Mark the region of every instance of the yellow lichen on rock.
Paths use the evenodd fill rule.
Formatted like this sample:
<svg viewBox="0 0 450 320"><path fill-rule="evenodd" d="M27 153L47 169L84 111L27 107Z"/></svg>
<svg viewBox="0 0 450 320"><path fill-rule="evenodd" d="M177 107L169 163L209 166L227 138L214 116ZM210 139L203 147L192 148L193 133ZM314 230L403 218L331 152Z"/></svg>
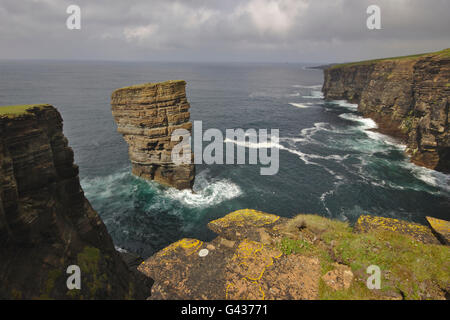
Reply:
<svg viewBox="0 0 450 320"><path fill-rule="evenodd" d="M396 219L362 216L356 225L357 233L346 223L312 215L303 214L290 219L250 209L234 211L220 219L212 221L208 226L219 233L217 237L208 243L193 239L182 239L149 258L137 269L155 280L150 299L278 300L319 299L388 299L405 297L409 299L445 298L448 286L448 272L445 264L448 260L448 247L439 245L421 243L407 236L412 236L421 241L430 241L426 236L430 230L425 226ZM378 265L382 271L381 290L371 290L367 288L365 270L368 265ZM208 255L199 255L201 249L208 249Z"/></svg>
<svg viewBox="0 0 450 320"><path fill-rule="evenodd" d="M276 259L282 257L282 252L275 248L262 243L245 239L241 241L236 251L227 266L227 279L231 279L226 283L226 299L264 299L265 295L259 282L262 278L267 268L271 267Z"/></svg>
<svg viewBox="0 0 450 320"><path fill-rule="evenodd" d="M227 228L232 226L237 227L259 227L273 223L277 221L281 217L271 214L270 214L252 209L242 209L230 213L222 218L212 221L209 224L210 228L214 231Z"/></svg>
<svg viewBox="0 0 450 320"><path fill-rule="evenodd" d="M431 227L438 235L444 244L450 244L450 222L448 221L443 220L430 217L427 216L426 218Z"/></svg>
<svg viewBox="0 0 450 320"><path fill-rule="evenodd" d="M185 249L184 250L186 254L186 255L190 255L194 253L202 246L203 242L199 240L195 239L191 239L185 238L173 243L158 253L158 255L163 256L165 256L173 252L179 248Z"/></svg>
<svg viewBox="0 0 450 320"><path fill-rule="evenodd" d="M358 219L353 229L358 232L367 232L378 229L379 230L389 231L407 235L410 236L416 240L424 243L439 244L439 242L428 227L416 223L399 220L398 219L382 217L366 215L361 215Z"/></svg>

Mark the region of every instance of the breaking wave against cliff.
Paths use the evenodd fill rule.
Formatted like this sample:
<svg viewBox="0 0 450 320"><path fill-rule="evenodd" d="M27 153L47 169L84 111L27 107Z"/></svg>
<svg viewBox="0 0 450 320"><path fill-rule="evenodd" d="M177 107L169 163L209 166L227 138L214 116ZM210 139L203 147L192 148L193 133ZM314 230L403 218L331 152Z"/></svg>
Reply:
<svg viewBox="0 0 450 320"><path fill-rule="evenodd" d="M136 177L131 174L131 168L128 167L118 172L104 177L87 178L80 180L86 195L92 201L114 199L118 196L129 200L135 195L142 193L149 195L149 203L157 200L167 205L167 208L174 207L172 201L179 202L181 205L193 208L204 208L219 204L224 201L232 199L242 194L241 188L228 179L211 179L208 175L208 169L197 174L193 188L193 191L189 190L179 190L169 187L164 187L155 182L144 180ZM151 204L149 208L153 208Z"/></svg>
<svg viewBox="0 0 450 320"><path fill-rule="evenodd" d="M303 98L310 99L323 99L324 97L323 93L320 91L312 90L309 95L304 95Z"/></svg>
<svg viewBox="0 0 450 320"><path fill-rule="evenodd" d="M224 201L232 199L241 195L242 193L240 187L232 182L228 179L216 180L209 181L206 169L196 176L193 191L189 190L178 190L171 188L168 190L164 191L163 195L171 199L178 201L187 207L196 208L203 208L219 204Z"/></svg>
<svg viewBox="0 0 450 320"><path fill-rule="evenodd" d="M179 237L199 237L199 233L207 237L206 223L202 221L209 220L208 215L218 207L229 201L240 197L243 193L240 187L227 178L211 178L207 169L197 174L193 190L179 190L163 186L155 182L143 180L132 175L130 167L126 167L111 175L82 179L81 183L87 197L93 206L100 214L115 242L118 247L147 256L156 250L173 241L175 234ZM200 232L198 225L203 226Z"/></svg>
<svg viewBox="0 0 450 320"><path fill-rule="evenodd" d="M312 85L300 85L296 84L298 85L294 85L291 87L298 88L314 89L318 89L322 88L322 84Z"/></svg>

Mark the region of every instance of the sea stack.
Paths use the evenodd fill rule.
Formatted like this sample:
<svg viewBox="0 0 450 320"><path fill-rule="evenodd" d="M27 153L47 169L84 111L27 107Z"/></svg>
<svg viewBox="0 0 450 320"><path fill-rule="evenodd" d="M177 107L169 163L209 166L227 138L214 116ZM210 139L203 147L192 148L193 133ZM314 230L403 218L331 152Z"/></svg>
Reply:
<svg viewBox="0 0 450 320"><path fill-rule="evenodd" d="M358 104L358 111L376 121L381 132L403 138L407 145L406 152L411 156L411 160L416 164L447 173L450 173L450 137L448 129L449 124L450 88L450 48L441 51L432 53L343 64L332 66L324 70L324 82L323 91L326 99L345 99Z"/></svg>
<svg viewBox="0 0 450 320"><path fill-rule="evenodd" d="M147 278L128 268L118 251L116 251L112 240L99 216L85 197L79 181L78 168L74 163L74 155L63 132L62 118L58 111L51 105L0 106L0 283L0 299L146 299L151 291L146 284ZM67 273L69 266L78 266L81 273L81 289L69 288L66 282L73 270Z"/></svg>
<svg viewBox="0 0 450 320"><path fill-rule="evenodd" d="M134 175L180 189L191 189L194 181L195 168L194 163L177 165L173 161L171 155L173 147L180 141L171 141L172 132L177 129L185 129L190 133L192 129L192 124L190 120L189 104L186 97L186 81L180 80L157 83L148 83L117 89L112 94L111 102L113 115L118 127L118 131L122 134L129 147L129 155L132 166L132 171Z"/></svg>

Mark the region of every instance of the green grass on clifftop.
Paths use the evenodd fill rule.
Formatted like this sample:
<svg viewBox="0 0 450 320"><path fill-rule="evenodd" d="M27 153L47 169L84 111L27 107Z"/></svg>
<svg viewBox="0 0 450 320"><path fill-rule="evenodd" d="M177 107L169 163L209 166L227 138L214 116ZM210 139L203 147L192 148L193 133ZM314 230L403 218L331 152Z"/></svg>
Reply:
<svg viewBox="0 0 450 320"><path fill-rule="evenodd" d="M408 236L388 231L376 231L365 233L356 233L349 224L314 215L299 215L291 220L284 228L283 235L279 245L284 254L300 254L319 258L323 275L334 268L332 264L336 262L349 266L357 279L348 289L336 291L328 287L321 281L319 287L319 299L385 299L393 295L401 296L405 299L434 299L433 292L441 290L448 290L450 283L450 250L448 246L427 244L419 242ZM365 280L368 276L366 269L371 265L378 265L381 270L381 290L369 290L366 285ZM313 236L317 241L309 241Z"/></svg>
<svg viewBox="0 0 450 320"><path fill-rule="evenodd" d="M42 108L50 106L51 105L45 104L38 104L34 105L22 105L4 106L0 106L0 117L5 117L12 118L29 113L30 108L31 109L36 108L42 109Z"/></svg>
<svg viewBox="0 0 450 320"><path fill-rule="evenodd" d="M338 68L355 66L362 65L369 65L377 62L384 61L389 61L404 60L411 59L411 60L426 56L434 56L442 58L450 58L450 48L448 48L443 50L435 52L428 53L424 53L411 55L395 57L382 58L378 59L368 60L353 62L339 64L331 66L329 69L334 69Z"/></svg>
<svg viewBox="0 0 450 320"><path fill-rule="evenodd" d="M168 81L161 82L149 83L145 83L133 85L117 89L117 90L114 91L127 90L138 89L148 87L159 85L161 86L173 84L182 83L187 83L183 80L166 80Z"/></svg>

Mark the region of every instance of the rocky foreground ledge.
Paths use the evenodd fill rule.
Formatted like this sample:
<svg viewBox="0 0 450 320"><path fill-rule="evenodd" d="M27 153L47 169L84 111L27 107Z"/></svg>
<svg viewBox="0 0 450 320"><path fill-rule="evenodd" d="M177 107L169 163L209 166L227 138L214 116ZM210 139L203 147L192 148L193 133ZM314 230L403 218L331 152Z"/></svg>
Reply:
<svg viewBox="0 0 450 320"><path fill-rule="evenodd" d="M205 242L195 239L183 239L170 245L143 262L137 269L155 280L150 299L444 299L449 297L450 287L450 247L440 244L432 228L414 223L381 217L361 216L354 228L343 222L332 220L315 215L300 215L292 219L249 209L233 212L220 219L210 222L208 227L219 235L212 242ZM370 265L380 266L381 274L381 289L368 289L367 280L370 275L366 271ZM440 224L441 230L450 228L445 222Z"/></svg>

